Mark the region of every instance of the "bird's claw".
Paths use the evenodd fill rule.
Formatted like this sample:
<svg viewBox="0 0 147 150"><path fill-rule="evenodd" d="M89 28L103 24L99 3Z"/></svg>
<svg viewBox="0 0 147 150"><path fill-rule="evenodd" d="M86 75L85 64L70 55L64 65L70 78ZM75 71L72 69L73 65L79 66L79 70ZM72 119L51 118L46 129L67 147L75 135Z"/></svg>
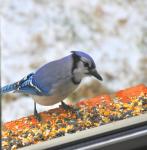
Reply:
<svg viewBox="0 0 147 150"><path fill-rule="evenodd" d="M72 109L73 108L62 101L61 102L61 107L65 109L66 110Z"/></svg>
<svg viewBox="0 0 147 150"><path fill-rule="evenodd" d="M61 107L66 110L68 110L74 112L76 111L76 108L73 107L68 105L62 101L61 102Z"/></svg>
<svg viewBox="0 0 147 150"><path fill-rule="evenodd" d="M40 122L41 121L41 117L40 114L36 113L38 114L34 114L35 118Z"/></svg>

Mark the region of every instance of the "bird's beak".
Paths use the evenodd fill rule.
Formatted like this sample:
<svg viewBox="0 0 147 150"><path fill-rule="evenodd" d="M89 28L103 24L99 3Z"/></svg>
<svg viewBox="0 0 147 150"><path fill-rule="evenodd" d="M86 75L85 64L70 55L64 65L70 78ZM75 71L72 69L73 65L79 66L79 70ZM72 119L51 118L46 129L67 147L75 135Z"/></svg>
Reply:
<svg viewBox="0 0 147 150"><path fill-rule="evenodd" d="M97 79L102 81L103 79L98 73L96 69L94 69L90 71L90 74L97 78Z"/></svg>

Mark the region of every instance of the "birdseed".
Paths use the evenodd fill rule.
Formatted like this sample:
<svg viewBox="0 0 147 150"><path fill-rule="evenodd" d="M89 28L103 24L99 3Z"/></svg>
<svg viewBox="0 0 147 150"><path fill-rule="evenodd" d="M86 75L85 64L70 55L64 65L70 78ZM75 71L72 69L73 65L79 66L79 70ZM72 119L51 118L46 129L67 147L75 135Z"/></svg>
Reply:
<svg viewBox="0 0 147 150"><path fill-rule="evenodd" d="M13 121L2 124L2 150L14 150L18 148L38 143L38 142L47 140L67 135L66 133L72 134L76 132L110 123L116 121L136 116L143 114L147 112L147 89L145 86L145 90L141 89L139 93L136 94L136 96L127 96L126 98L126 93L119 96L115 96L113 99L108 96L101 96L80 102L74 107L76 111L66 110L61 107L44 112L39 113L43 121L38 122L33 115L26 117ZM131 91L134 92L134 89ZM137 87L136 86L135 91Z"/></svg>

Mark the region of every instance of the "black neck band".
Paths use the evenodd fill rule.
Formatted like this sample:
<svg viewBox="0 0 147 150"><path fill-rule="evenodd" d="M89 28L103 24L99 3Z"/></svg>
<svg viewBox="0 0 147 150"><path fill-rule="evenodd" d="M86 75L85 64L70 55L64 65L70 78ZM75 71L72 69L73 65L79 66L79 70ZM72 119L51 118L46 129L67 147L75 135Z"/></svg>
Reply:
<svg viewBox="0 0 147 150"><path fill-rule="evenodd" d="M74 54L72 54L73 63L72 66L71 75L72 73L72 79L71 77L72 82L76 85L80 83L82 81L80 80L81 81L76 81L76 80L73 73L74 71L77 67L78 62L80 61L80 57Z"/></svg>

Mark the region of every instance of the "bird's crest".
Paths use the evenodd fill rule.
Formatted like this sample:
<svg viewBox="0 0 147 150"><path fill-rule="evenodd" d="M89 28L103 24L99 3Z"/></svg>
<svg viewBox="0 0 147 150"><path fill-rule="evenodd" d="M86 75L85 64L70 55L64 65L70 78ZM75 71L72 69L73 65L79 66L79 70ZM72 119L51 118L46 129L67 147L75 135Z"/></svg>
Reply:
<svg viewBox="0 0 147 150"><path fill-rule="evenodd" d="M76 57L74 58L81 59L86 59L90 61L94 69L95 65L94 61L91 56L84 52L80 51L71 51L71 53Z"/></svg>

